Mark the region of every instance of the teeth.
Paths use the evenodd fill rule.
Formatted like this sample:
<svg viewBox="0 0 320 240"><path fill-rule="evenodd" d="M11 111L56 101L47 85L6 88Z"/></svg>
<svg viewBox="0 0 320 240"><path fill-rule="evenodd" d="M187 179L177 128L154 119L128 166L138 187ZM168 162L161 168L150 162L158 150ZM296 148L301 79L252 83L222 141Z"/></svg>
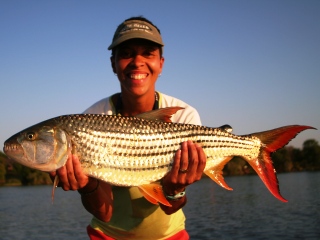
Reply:
<svg viewBox="0 0 320 240"><path fill-rule="evenodd" d="M132 74L131 73L130 78L135 79L142 79L146 77L148 75L146 74Z"/></svg>
<svg viewBox="0 0 320 240"><path fill-rule="evenodd" d="M8 145L10 144L5 144L4 149L6 151L13 151L18 149L17 145L13 144Z"/></svg>

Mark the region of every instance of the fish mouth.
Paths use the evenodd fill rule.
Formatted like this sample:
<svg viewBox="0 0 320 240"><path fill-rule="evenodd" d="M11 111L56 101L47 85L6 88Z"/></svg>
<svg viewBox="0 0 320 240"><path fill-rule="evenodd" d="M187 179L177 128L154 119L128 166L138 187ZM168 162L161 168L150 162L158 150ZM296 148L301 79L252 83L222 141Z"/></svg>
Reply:
<svg viewBox="0 0 320 240"><path fill-rule="evenodd" d="M23 150L21 146L19 144L11 143L6 143L5 141L4 145L3 150L5 154L9 157L11 157L13 155L19 155L23 154Z"/></svg>

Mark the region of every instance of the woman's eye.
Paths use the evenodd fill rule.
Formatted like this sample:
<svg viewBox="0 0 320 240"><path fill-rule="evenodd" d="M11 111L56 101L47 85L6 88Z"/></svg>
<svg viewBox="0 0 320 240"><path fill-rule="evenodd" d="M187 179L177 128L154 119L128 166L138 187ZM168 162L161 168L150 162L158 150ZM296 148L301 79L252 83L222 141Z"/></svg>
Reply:
<svg viewBox="0 0 320 240"><path fill-rule="evenodd" d="M123 51L119 53L119 56L122 58L130 58L132 56L131 52L127 51Z"/></svg>
<svg viewBox="0 0 320 240"><path fill-rule="evenodd" d="M150 57L148 56L153 56L153 53L151 52L146 52L145 51L144 56Z"/></svg>

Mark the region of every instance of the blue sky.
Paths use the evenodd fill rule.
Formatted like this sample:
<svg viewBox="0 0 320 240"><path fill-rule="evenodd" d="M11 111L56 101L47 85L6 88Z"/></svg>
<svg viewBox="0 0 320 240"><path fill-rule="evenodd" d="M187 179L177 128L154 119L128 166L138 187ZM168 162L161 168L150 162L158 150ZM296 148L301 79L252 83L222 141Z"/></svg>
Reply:
<svg viewBox="0 0 320 240"><path fill-rule="evenodd" d="M235 134L244 134L261 131L292 124L312 125L320 130L320 0L259 0L241 0L217 1L213 0L141 1L88 1L78 0L34 1L2 0L0 4L0 88L1 94L0 145L13 134L40 121L63 114L80 113L96 101L119 91L119 84L111 69L109 61L110 53L107 49L117 26L125 19L133 16L142 15L150 19L160 28L165 45L164 51L165 63L163 72L157 83L157 90L182 99L199 110L203 125L214 127L229 123L233 128ZM320 131L308 130L298 136L289 145L301 148L304 141L308 139L314 139L320 142Z"/></svg>

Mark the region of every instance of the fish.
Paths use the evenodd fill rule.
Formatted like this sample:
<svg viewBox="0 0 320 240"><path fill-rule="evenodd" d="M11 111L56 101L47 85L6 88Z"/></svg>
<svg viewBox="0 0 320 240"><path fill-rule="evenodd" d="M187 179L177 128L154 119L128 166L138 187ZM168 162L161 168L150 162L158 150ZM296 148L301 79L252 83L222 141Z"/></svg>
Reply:
<svg viewBox="0 0 320 240"><path fill-rule="evenodd" d="M65 165L70 153L78 155L84 173L91 177L107 182L115 186L131 187L136 185L147 200L155 204L160 203L171 207L163 192L160 181L171 169L175 153L180 147L182 142L190 140L198 144L203 148L207 159L204 173L220 186L228 190L232 190L225 181L223 175L223 167L235 156L242 157L257 173L269 191L278 199L284 202L288 202L280 193L278 181L270 154L284 146L299 133L307 129L315 129L314 127L301 125L290 125L271 130L243 135L232 134L232 126L226 125L215 128L198 125L178 123L171 123L171 116L184 108L178 107L169 107L155 110L130 117L116 115L94 114L79 114L63 115L43 121L17 133L5 141L3 149L6 155L11 159L25 166L47 172L52 172Z"/></svg>

